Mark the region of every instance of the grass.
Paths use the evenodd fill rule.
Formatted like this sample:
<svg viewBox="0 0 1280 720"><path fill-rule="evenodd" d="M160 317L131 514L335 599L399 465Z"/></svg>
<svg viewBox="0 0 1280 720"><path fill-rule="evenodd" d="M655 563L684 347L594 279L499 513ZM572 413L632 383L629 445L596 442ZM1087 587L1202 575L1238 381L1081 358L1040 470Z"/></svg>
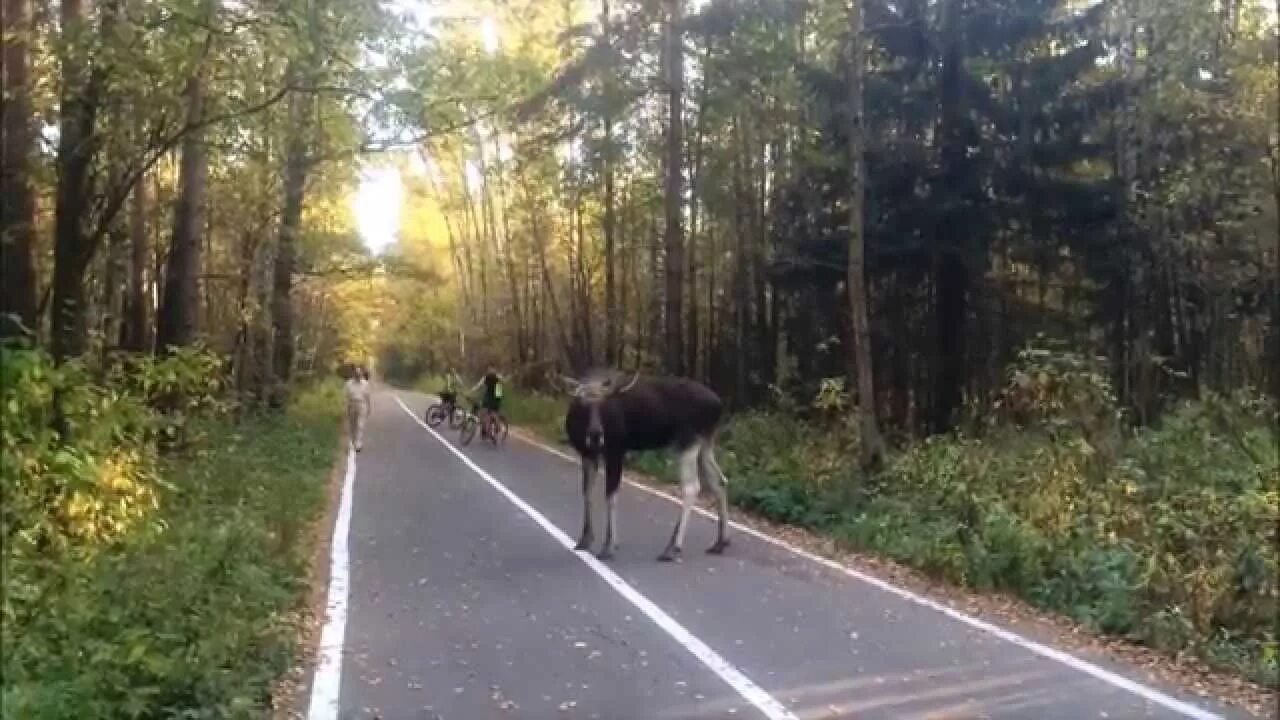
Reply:
<svg viewBox="0 0 1280 720"><path fill-rule="evenodd" d="M31 719L184 718L259 718L269 714L270 686L292 664L306 589L310 525L323 512L327 481L339 432L340 392L327 384L301 392L283 415L255 417L236 424L224 421L201 424L203 440L159 464L157 503L147 523L89 554L46 567L37 584L45 589L43 602L32 612L20 614L20 627L6 627L2 700L7 715Z"/></svg>
<svg viewBox="0 0 1280 720"><path fill-rule="evenodd" d="M504 404L504 413L511 423L528 429L549 440L563 444L568 442L564 427L564 419L567 402L562 399L540 394L514 391L509 393Z"/></svg>

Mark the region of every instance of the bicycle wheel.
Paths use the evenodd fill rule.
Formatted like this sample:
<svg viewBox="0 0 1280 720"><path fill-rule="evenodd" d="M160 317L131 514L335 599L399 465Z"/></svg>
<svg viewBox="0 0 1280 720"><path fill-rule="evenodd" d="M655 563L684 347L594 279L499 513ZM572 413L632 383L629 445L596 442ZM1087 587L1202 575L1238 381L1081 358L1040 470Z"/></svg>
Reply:
<svg viewBox="0 0 1280 720"><path fill-rule="evenodd" d="M442 403L435 403L428 408L425 414L425 419L428 425L433 428L439 426L441 422L445 419L445 411Z"/></svg>
<svg viewBox="0 0 1280 720"><path fill-rule="evenodd" d="M459 439L462 445L468 445L474 437L478 426L478 418L473 414L468 414L465 418L461 426Z"/></svg>
<svg viewBox="0 0 1280 720"><path fill-rule="evenodd" d="M495 446L499 446L506 440L509 433L509 424L505 418L499 415L491 419L491 428L490 439Z"/></svg>

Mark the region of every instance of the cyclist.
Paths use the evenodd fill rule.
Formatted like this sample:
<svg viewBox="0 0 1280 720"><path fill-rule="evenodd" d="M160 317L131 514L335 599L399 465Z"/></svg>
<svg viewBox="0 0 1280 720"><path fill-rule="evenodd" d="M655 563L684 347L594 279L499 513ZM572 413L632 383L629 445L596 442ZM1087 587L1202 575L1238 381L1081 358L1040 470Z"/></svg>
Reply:
<svg viewBox="0 0 1280 720"><path fill-rule="evenodd" d="M474 393L483 386L484 390L479 416L481 429L484 437L490 437L490 417L492 413L500 414L503 395L503 380L491 363L487 369L486 373L469 392Z"/></svg>
<svg viewBox="0 0 1280 720"><path fill-rule="evenodd" d="M441 401L445 408L447 418L451 415L457 403L457 396L458 388L464 383L453 368L449 368L444 375L444 387L439 394Z"/></svg>

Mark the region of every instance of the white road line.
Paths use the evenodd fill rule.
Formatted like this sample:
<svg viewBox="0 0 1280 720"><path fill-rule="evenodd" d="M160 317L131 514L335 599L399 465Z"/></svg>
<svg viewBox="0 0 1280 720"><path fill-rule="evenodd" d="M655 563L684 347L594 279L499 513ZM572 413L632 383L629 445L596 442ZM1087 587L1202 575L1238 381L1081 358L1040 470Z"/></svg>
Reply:
<svg viewBox="0 0 1280 720"><path fill-rule="evenodd" d="M794 546L754 528L734 521L729 522L734 529L776 546L800 557L865 583L912 603L933 610L964 624L1136 695L1147 701L1195 720L1223 720L1222 716L1178 699L1060 650L1050 647L988 622L968 615L944 604L899 587L879 578ZM558 449L519 434L522 441L577 465L578 459ZM680 504L679 500L647 485L625 480L628 485L675 504ZM715 515L706 509L694 506L694 510L703 516L714 519Z"/></svg>
<svg viewBox="0 0 1280 720"><path fill-rule="evenodd" d="M343 647L348 610L349 578L349 561L348 540L352 509L353 484L356 473L356 455L354 449L349 449L340 502L331 543L331 564L325 623L322 630L308 711L307 720L337 720L339 711Z"/></svg>
<svg viewBox="0 0 1280 720"><path fill-rule="evenodd" d="M728 684L741 696L757 708L770 720L797 720L795 715L702 641L595 557L585 553L573 553L608 584ZM437 433L412 412L397 395L396 400L405 413L436 439L466 465L542 528L566 549L571 551L575 543L559 528L529 504L490 475Z"/></svg>

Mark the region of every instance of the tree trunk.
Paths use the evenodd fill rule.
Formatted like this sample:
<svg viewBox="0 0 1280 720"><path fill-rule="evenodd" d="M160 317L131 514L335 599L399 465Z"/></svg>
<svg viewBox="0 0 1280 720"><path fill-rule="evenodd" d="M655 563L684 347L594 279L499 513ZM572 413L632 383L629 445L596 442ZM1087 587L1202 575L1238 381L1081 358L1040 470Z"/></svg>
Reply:
<svg viewBox="0 0 1280 720"><path fill-rule="evenodd" d="M495 166L497 171L498 205L501 209L502 231L502 245L500 251L511 295L511 300L516 326L516 334L517 358L522 364L528 361L528 349L525 306L521 295L509 221L510 211L506 191L506 172L501 155L501 147L495 137Z"/></svg>
<svg viewBox="0 0 1280 720"><path fill-rule="evenodd" d="M850 231L848 253L847 281L852 318L853 336L852 360L856 371L858 396L855 410L860 430L861 462L867 468L878 466L882 461L884 449L876 414L876 401L868 306L870 298L866 285L865 250L866 134L863 91L865 66L864 25L864 0L854 0L850 11L849 76L848 92L850 128L849 156L851 184L850 193Z"/></svg>
<svg viewBox="0 0 1280 720"><path fill-rule="evenodd" d="M109 243L104 276L103 301L103 311L101 328L104 352L120 348L123 335L125 300L128 271L128 261L129 241L127 228L119 222L112 224L108 236Z"/></svg>
<svg viewBox="0 0 1280 720"><path fill-rule="evenodd" d="M184 137L181 155L178 195L174 210L172 239L166 267L163 297L157 319L156 353L164 353L175 347L185 347L195 342L199 330L200 310L199 280L202 256L202 212L205 199L208 170L208 160L203 129L194 129ZM198 69L189 80L184 93L187 104L187 122L194 126L201 122L204 114L205 94L202 70Z"/></svg>
<svg viewBox="0 0 1280 720"><path fill-rule="evenodd" d="M735 146L731 163L733 208L734 260L734 273L732 281L734 302L733 306L734 336L734 399L739 406L745 402L747 391L748 356L746 326L749 318L748 251L748 224L743 217L749 206L743 179L746 152L742 138L742 118L735 118L733 134Z"/></svg>
<svg viewBox="0 0 1280 720"><path fill-rule="evenodd" d="M1271 293L1273 304L1270 320L1270 351L1268 355L1271 375L1271 390L1273 399L1280 405L1280 360L1280 321L1280 221L1277 221L1273 259L1276 265L1273 269ZM1277 125L1275 129L1277 136L1277 147L1273 149L1272 171L1273 193L1276 208L1277 218L1280 218L1280 89L1277 94ZM1278 25L1276 33L1277 52L1276 73L1277 86L1280 88L1280 0L1275 1L1275 11Z"/></svg>
<svg viewBox="0 0 1280 720"><path fill-rule="evenodd" d="M89 29L89 16L83 0L63 0L60 10L63 37L68 40L61 59L63 89L60 103L61 113L56 164L58 175L55 198L54 263L52 286L51 330L53 355L60 360L83 355L87 342L87 305L86 272L92 257L92 240L88 228L92 191L91 170L99 149L96 126L102 88L106 77L101 66L92 63L84 47ZM104 35L114 20L117 3L104 3L101 22Z"/></svg>
<svg viewBox="0 0 1280 720"><path fill-rule="evenodd" d="M935 274L934 312L935 348L933 428L934 432L945 432L953 426L956 412L961 406L966 373L965 339L969 292L969 276L962 254L966 251L966 220L958 210L947 211L936 229L934 250ZM963 73L962 0L948 0L944 6L943 32L946 39L941 80L941 114L939 130L941 177L943 192L952 196L951 205L956 206L968 202L967 144L964 130L965 113L962 103Z"/></svg>
<svg viewBox="0 0 1280 720"><path fill-rule="evenodd" d="M473 274L473 291L477 280L479 288L478 307L472 307L472 318L478 320L482 332L487 333L489 318L489 302L485 230L476 212L469 180L466 171L467 161L460 148L455 157L464 211L462 222L464 234L463 241L466 252L468 271ZM472 263L472 248L478 256L478 263Z"/></svg>
<svg viewBox="0 0 1280 720"><path fill-rule="evenodd" d="M586 261L586 238L584 224L584 215L582 207L582 186L579 182L575 191L575 198L574 214L577 227L576 235L578 242L575 266L578 277L578 288L580 296L578 304L581 315L581 326L582 346L581 351L588 366L593 365L596 361L594 342L591 283Z"/></svg>
<svg viewBox="0 0 1280 720"><path fill-rule="evenodd" d="M283 202L273 275L271 307L273 333L272 366L274 389L272 401L278 405L285 399L285 388L292 377L296 342L294 333L292 293L296 259L296 245L300 231L305 191L310 164L308 148L311 122L310 99L307 95L295 92L290 99L289 111L291 132L288 139L283 181ZM296 78L299 73L291 69L287 76Z"/></svg>
<svg viewBox="0 0 1280 720"><path fill-rule="evenodd" d="M667 22L665 28L665 50L668 99L668 119L665 142L665 189L664 268L665 274L664 355L667 372L682 374L684 357L683 344L682 309L684 254L681 217L682 207L683 125L682 102L683 85L682 0L665 0L667 7Z"/></svg>
<svg viewBox="0 0 1280 720"><path fill-rule="evenodd" d="M473 307L467 267L464 263L460 242L466 238L459 238L455 232L450 213L445 210L448 199L444 191L440 186L434 173L428 171L428 178L431 184L432 191L442 209L441 215L443 219L446 231L446 235L449 245L449 252L461 294L462 303L459 309L459 328L461 333L463 325L461 311L463 307ZM424 164L431 158L423 151Z"/></svg>
<svg viewBox="0 0 1280 720"><path fill-rule="evenodd" d="M703 74L702 86L699 95L694 139L692 143L690 168L690 222L687 253L687 266L689 293L689 303L686 338L687 352L686 368L689 375L696 378L706 376L706 370L700 367L700 323L698 277L698 251L700 226L699 221L700 194L702 189L702 161L704 156L705 120L709 83L706 75L711 55L711 44L708 36L702 62Z"/></svg>
<svg viewBox="0 0 1280 720"><path fill-rule="evenodd" d="M616 226L613 159L614 149L613 145L612 88L611 79L613 75L612 55L610 50L610 63L605 73L602 109L603 141L602 168L604 195L604 203L602 227L604 251L605 293L605 360L608 365L615 366L619 360L618 306L616 280L615 235ZM600 15L602 42L608 47L612 47L609 0L601 0Z"/></svg>
<svg viewBox="0 0 1280 720"><path fill-rule="evenodd" d="M530 228L540 270L544 289L557 329L562 351L566 357L572 358L573 349L554 286L547 256L547 243L539 219L539 209L533 195L529 190L527 178L522 178L522 189L525 195L530 219ZM576 372L582 368L575 368Z"/></svg>
<svg viewBox="0 0 1280 720"><path fill-rule="evenodd" d="M0 186L4 187L0 195L0 338L36 334L36 275L33 252L34 244L35 197L31 174L34 133L31 99L30 58L29 43L33 30L31 0L3 0L0 26L4 26L3 48L0 52L0 82L4 99L0 106Z"/></svg>
<svg viewBox="0 0 1280 720"><path fill-rule="evenodd" d="M145 352L150 348L148 326L146 273L150 255L147 222L147 178L143 175L135 182L130 210L129 235L130 240L129 271L121 344L124 349L131 352Z"/></svg>

